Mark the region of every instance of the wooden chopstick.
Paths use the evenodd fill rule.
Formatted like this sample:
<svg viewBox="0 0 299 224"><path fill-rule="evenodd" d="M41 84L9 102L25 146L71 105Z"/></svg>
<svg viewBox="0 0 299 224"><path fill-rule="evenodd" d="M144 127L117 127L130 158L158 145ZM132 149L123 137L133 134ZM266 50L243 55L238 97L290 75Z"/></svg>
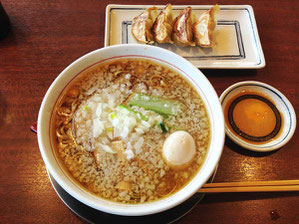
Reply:
<svg viewBox="0 0 299 224"><path fill-rule="evenodd" d="M214 183L208 183L203 185L203 187L207 188L208 187L220 187L245 186L275 186L294 185L299 185L299 180L278 180L274 181L262 181L244 182L232 182Z"/></svg>
<svg viewBox="0 0 299 224"><path fill-rule="evenodd" d="M233 192L260 192L281 191L299 191L299 180L280 180L276 181L267 181L245 182L235 182L213 183L208 183L203 185L203 187L197 192L204 193L212 193Z"/></svg>

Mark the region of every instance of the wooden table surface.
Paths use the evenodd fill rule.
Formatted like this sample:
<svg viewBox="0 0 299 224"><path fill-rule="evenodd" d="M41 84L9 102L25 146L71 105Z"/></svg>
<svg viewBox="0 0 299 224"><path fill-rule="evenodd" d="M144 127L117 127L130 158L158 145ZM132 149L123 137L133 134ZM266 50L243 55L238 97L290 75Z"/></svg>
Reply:
<svg viewBox="0 0 299 224"><path fill-rule="evenodd" d="M63 69L77 58L104 45L105 10L106 4L148 4L145 0L110 1L74 0L70 1L2 0L2 4L6 10L11 20L11 30L6 38L0 41L0 223L86 223L70 211L58 197L51 185L39 150L36 135L29 130L30 124L37 120L39 108L44 95L52 82ZM266 61L266 67L259 70L203 70L219 95L230 85L236 82L246 80L256 80L265 82L277 88L290 100L298 116L299 113L298 42L299 19L297 15L298 1L289 0L281 1L268 1L264 0L238 1L229 0L225 1L175 1L171 4L250 4L254 10L260 38ZM209 194L188 214L176 223L192 223L296 223L299 219L299 192L287 192L285 193L241 193ZM227 138L214 182L299 179L299 142L298 129L289 143L282 148L272 153L256 153L248 151L236 145ZM153 0L151 4L166 4L165 0L161 1ZM271 215L271 211L275 211L276 216Z"/></svg>

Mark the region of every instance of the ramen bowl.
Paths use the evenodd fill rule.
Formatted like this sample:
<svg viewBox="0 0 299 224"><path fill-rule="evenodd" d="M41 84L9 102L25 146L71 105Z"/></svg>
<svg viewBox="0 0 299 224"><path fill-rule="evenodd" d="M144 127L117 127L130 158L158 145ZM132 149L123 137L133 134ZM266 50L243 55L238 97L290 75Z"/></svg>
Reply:
<svg viewBox="0 0 299 224"><path fill-rule="evenodd" d="M194 66L189 62L180 56L164 49L152 46L138 45L118 45L96 50L79 58L61 72L59 76L54 81L48 90L41 105L38 118L38 142L42 157L48 170L60 186L71 195L81 202L97 210L112 214L127 216L140 216L158 213L174 207L184 202L198 191L207 181L214 171L222 152L225 134L223 113L215 90L205 76ZM61 166L60 161L53 147L54 143L51 137L52 133L51 125L56 106L60 96L76 77L94 65L117 59L122 59L125 58L133 58L150 60L172 69L178 73L187 81L200 96L205 106L207 115L210 121L210 141L204 161L200 169L190 181L178 191L168 196L155 201L135 204L114 202L109 200L104 199L91 193L70 177L70 174Z"/></svg>

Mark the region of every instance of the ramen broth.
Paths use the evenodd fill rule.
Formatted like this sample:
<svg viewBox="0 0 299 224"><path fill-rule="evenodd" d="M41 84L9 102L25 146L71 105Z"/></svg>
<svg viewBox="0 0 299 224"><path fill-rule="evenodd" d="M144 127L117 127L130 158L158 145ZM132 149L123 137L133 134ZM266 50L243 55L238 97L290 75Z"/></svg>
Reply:
<svg viewBox="0 0 299 224"><path fill-rule="evenodd" d="M204 161L210 142L210 122L204 102L192 85L173 69L148 59L130 59L124 58L97 64L82 72L78 76L61 95L53 115L53 145L62 165L75 180L88 191L102 198L116 202L136 204L158 200L173 194L185 186L198 172ZM188 136L195 149L187 162L177 163L173 162L178 156L168 160L164 153L185 153L189 146L184 141L174 137L168 141L178 141L173 144L163 145L167 138L174 133L180 133ZM169 145L174 145L174 147L163 151Z"/></svg>

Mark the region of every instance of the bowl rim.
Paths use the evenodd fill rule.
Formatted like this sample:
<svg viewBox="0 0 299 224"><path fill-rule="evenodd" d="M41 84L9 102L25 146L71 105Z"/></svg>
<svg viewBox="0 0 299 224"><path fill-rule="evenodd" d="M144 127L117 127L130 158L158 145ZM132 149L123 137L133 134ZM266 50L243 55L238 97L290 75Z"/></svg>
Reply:
<svg viewBox="0 0 299 224"><path fill-rule="evenodd" d="M263 144L259 144L255 145L255 144L248 143L239 138L236 134L229 130L225 121L225 131L229 138L234 142L240 146L246 149L258 152L267 152L276 150L282 147L289 142L294 134L296 127L296 116L295 111L292 105L288 99L279 90L268 84L258 81L250 80L248 81L243 81L235 83L226 88L221 95L219 99L222 106L226 97L230 95L235 90L241 87L252 86L257 86L268 90L275 94L281 103L285 105L289 112L290 123L289 127L289 131L284 139L277 144L273 145L269 145L267 146ZM273 101L275 101L271 96L267 96ZM284 123L285 127L287 125L285 121Z"/></svg>
<svg viewBox="0 0 299 224"><path fill-rule="evenodd" d="M52 83L45 95L41 105L38 117L38 142L42 157L48 169L58 183L71 195L83 203L89 206L99 210L113 214L135 216L146 215L160 212L171 208L181 203L191 197L208 179L213 172L221 156L224 144L225 133L224 130L224 119L218 97L213 87L206 77L193 65L185 59L174 53L158 47L138 44L130 44L126 45L116 45L96 50L84 55L73 62L62 71ZM47 117L51 116L51 114L46 108L54 91L62 77L70 77L67 79L71 79L76 75L72 74L69 74L72 68L80 67L80 65L85 64L84 68L89 67L88 60L90 58L96 57L107 52L115 50L131 51L137 49L141 52L148 50L158 54L164 54L176 60L181 60L183 65L177 65L181 70L184 65L186 70L190 70L199 75L201 80L206 83L205 89L209 90L209 96L204 99L205 103L212 101L214 109L213 112L218 116L215 116L216 122L217 141L212 142L212 137L216 138L215 134L211 132L211 143L203 165L198 173L188 184L172 196L157 201L134 205L129 205L118 203L114 203L97 197L98 200L104 201L108 207L102 206L102 204L97 203L89 198L84 198L85 194L76 191L65 178L62 173L56 170L58 164L53 164L53 160L49 159L47 149L47 139L44 135L45 130L44 125L51 125L46 123ZM204 176L199 178L200 171L203 170L204 165L206 166ZM208 156L212 156L214 159L207 164ZM208 115L211 116L212 108L207 109ZM180 71L179 73L185 78L187 78ZM193 85L197 92L199 91L197 87ZM199 183L194 183L194 181L199 179ZM147 53L141 54L146 57ZM169 59L164 59L166 63ZM213 145L216 149L212 150ZM185 194L182 196L183 189ZM202 98L204 97L200 94ZM56 100L60 97L58 96Z"/></svg>

